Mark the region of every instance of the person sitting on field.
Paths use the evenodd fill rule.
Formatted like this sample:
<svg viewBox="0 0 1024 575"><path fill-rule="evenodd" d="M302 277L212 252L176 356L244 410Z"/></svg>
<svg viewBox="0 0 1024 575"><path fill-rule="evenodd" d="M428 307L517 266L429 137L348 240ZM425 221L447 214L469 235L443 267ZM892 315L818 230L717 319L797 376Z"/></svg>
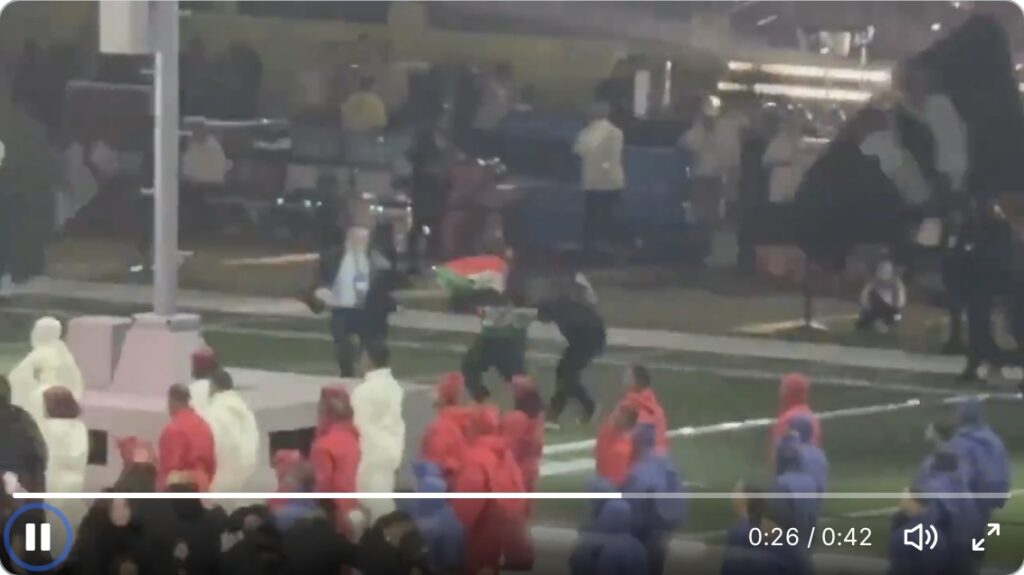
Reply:
<svg viewBox="0 0 1024 575"><path fill-rule="evenodd" d="M874 275L863 288L860 298L861 311L856 326L858 330L875 329L883 333L900 321L906 304L906 290L903 281L896 271L892 262L887 260L878 264Z"/></svg>

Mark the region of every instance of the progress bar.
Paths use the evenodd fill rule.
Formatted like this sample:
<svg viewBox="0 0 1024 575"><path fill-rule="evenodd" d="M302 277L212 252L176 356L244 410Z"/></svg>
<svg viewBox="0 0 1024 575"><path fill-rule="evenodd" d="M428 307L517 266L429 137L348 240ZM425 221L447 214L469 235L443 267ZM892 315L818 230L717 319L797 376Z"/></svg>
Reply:
<svg viewBox="0 0 1024 575"><path fill-rule="evenodd" d="M11 495L15 499L76 500L104 500L123 499L146 500L185 500L206 499L267 500L271 499L286 500L353 499L371 500L386 499L413 500L501 499L558 500L668 499L713 500L729 500L738 497L737 493L727 492L661 493L575 492L496 493L425 493L413 492L367 493L337 492L287 493L271 492L249 493L192 492L130 493L105 492L89 493L37 493L17 492ZM867 500L902 500L908 497L906 492L891 493L837 492L833 493L757 493L749 496L761 499L791 500L796 499ZM913 496L920 499L963 500L1003 500L1011 498L1014 494L1000 493L965 494L961 493L918 493Z"/></svg>

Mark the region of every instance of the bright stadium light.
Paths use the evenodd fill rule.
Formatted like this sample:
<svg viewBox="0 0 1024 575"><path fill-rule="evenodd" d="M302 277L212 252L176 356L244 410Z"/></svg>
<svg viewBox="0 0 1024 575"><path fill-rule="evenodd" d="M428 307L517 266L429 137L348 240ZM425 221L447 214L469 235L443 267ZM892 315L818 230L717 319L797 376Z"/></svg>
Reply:
<svg viewBox="0 0 1024 575"><path fill-rule="evenodd" d="M720 91L729 92L752 91L756 94L774 96L783 96L796 99L817 100L840 102L866 102L872 97L872 93L867 91L843 89L823 88L808 86L773 84L755 84L751 86L729 82L719 82L717 86Z"/></svg>
<svg viewBox="0 0 1024 575"><path fill-rule="evenodd" d="M728 67L730 71L739 72L760 71L769 74L787 77L824 79L829 80L876 83L881 84L887 84L891 82L891 70L885 69L839 68L779 63L759 64L740 61L728 61Z"/></svg>

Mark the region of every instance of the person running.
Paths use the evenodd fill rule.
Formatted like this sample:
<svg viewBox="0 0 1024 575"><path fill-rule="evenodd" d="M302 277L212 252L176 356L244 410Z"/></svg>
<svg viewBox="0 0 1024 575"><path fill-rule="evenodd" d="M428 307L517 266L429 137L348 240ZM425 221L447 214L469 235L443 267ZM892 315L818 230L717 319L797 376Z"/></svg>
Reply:
<svg viewBox="0 0 1024 575"><path fill-rule="evenodd" d="M479 313L481 320L481 331L464 356L462 362L462 373L469 391L473 399L479 402L489 394L483 382L483 375L493 367L497 370L506 383L510 383L514 376L526 374L526 353L528 328L536 316L536 310L516 306L507 294L492 291L490 303L479 308Z"/></svg>
<svg viewBox="0 0 1024 575"><path fill-rule="evenodd" d="M538 307L538 320L544 323L554 323L568 343L556 368L556 390L550 401L547 415L549 429L560 430L559 419L569 399L577 400L582 410L579 420L581 424L588 424L596 412L595 402L583 382L582 375L587 366L603 353L606 342L605 324L596 307L596 297L586 281L577 279L577 284L585 289L585 297L581 298L561 295L543 301Z"/></svg>

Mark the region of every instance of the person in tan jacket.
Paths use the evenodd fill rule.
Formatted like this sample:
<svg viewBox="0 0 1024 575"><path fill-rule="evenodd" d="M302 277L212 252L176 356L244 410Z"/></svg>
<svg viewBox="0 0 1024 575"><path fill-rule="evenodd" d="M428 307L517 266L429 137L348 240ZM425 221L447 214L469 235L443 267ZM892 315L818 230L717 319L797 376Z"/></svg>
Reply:
<svg viewBox="0 0 1024 575"><path fill-rule="evenodd" d="M591 255L599 242L614 244L619 238L615 216L625 188L622 156L624 139L623 132L609 121L610 107L607 102L596 102L589 111L590 122L578 136L574 146L574 153L581 157L582 171L581 178L585 199L584 250Z"/></svg>

